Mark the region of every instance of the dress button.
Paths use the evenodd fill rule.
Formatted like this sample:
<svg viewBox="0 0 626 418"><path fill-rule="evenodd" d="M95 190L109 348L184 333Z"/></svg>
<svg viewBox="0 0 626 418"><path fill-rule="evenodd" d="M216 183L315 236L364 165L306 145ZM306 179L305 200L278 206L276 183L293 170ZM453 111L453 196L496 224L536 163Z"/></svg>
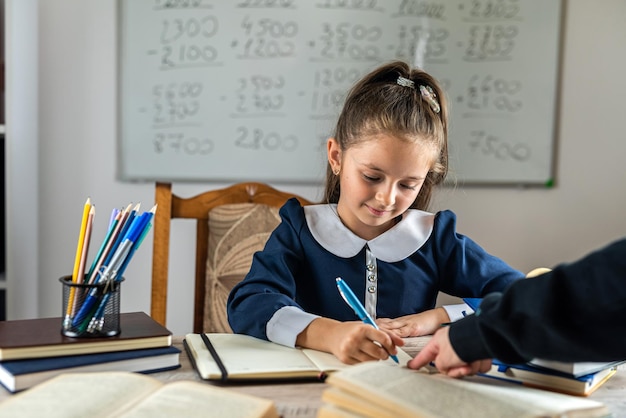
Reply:
<svg viewBox="0 0 626 418"><path fill-rule="evenodd" d="M372 264L368 264L366 268L367 268L368 271L373 271L374 269L374 265Z"/></svg>
<svg viewBox="0 0 626 418"><path fill-rule="evenodd" d="M376 280L376 276L374 275L368 275L368 281L373 282L377 281Z"/></svg>
<svg viewBox="0 0 626 418"><path fill-rule="evenodd" d="M374 286L369 286L368 288L368 292L373 293L377 292L376 291L376 287Z"/></svg>

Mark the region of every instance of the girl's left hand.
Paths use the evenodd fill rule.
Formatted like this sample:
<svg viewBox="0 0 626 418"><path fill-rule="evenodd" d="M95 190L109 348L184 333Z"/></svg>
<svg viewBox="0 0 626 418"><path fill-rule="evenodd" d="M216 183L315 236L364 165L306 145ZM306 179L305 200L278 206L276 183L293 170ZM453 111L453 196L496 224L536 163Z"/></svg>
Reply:
<svg viewBox="0 0 626 418"><path fill-rule="evenodd" d="M450 321L448 314L443 308L436 308L417 314L413 314L395 318L380 318L375 321L380 329L392 332L401 337L412 337L432 334L439 329L441 325Z"/></svg>

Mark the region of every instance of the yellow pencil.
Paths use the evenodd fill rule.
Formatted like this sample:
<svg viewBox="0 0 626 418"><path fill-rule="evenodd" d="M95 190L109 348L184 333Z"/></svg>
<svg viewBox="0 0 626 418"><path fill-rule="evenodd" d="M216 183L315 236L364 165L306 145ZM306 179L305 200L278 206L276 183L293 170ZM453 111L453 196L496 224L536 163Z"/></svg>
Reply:
<svg viewBox="0 0 626 418"><path fill-rule="evenodd" d="M78 276L84 244L85 232L86 234L88 220L91 207L91 203L90 198L87 198L84 208L76 251L74 267L72 275L72 283L78 283ZM66 309L66 317L69 317L71 314L73 305L74 293L75 289L71 287L69 300Z"/></svg>
<svg viewBox="0 0 626 418"><path fill-rule="evenodd" d="M95 216L95 206L91 206L89 213L85 231L83 239L83 245L81 251L81 255L79 267L77 274L76 281L78 284L83 283L84 279L87 260L89 250L91 233L93 225L93 220Z"/></svg>
<svg viewBox="0 0 626 418"><path fill-rule="evenodd" d="M90 244L91 234L93 226L93 220L95 216L95 206L91 206L89 213L85 231L84 235L83 244L81 251L80 263L77 275L76 283L81 284L84 282L85 275L85 271ZM74 316L77 308L79 298L74 291L73 302L73 306L71 312L72 317ZM72 299L72 296L69 298Z"/></svg>

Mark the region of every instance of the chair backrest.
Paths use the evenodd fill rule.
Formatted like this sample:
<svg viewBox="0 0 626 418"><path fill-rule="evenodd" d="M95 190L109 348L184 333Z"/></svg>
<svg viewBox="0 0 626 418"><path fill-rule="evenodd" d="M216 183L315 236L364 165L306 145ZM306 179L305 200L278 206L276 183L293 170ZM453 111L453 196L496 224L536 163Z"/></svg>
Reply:
<svg viewBox="0 0 626 418"><path fill-rule="evenodd" d="M214 309L206 301L207 260L217 260L213 255L209 256L209 249L215 251L217 245L209 245L210 230L209 213L217 208L223 208L215 216L219 226L225 225L239 215L254 216L251 204L264 205L273 208L279 208L289 199L295 197L304 205L311 204L311 202L297 195L277 190L266 184L253 182L241 183L224 188L205 192L189 198L183 198L173 194L171 183L156 182L155 187L155 201L158 207L155 215L153 237L152 283L151 296L151 316L162 325L166 325L170 230L171 220L179 218L196 220L196 239L193 332L203 332L205 313L206 308ZM257 234L256 242L261 249L268 235ZM250 265L252 252L249 260L243 260ZM258 211L263 214L268 211ZM266 229L270 225L266 222Z"/></svg>

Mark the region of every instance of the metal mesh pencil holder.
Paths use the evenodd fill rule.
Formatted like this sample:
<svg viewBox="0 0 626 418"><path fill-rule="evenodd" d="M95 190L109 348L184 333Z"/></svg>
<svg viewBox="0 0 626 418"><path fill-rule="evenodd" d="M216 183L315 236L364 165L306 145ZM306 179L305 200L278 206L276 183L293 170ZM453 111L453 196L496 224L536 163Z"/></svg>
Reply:
<svg viewBox="0 0 626 418"><path fill-rule="evenodd" d="M120 304L121 282L125 279L94 284L83 284L73 283L71 276L64 276L59 279L62 284L62 297L63 305L61 333L70 337L101 337L114 336L120 333Z"/></svg>

